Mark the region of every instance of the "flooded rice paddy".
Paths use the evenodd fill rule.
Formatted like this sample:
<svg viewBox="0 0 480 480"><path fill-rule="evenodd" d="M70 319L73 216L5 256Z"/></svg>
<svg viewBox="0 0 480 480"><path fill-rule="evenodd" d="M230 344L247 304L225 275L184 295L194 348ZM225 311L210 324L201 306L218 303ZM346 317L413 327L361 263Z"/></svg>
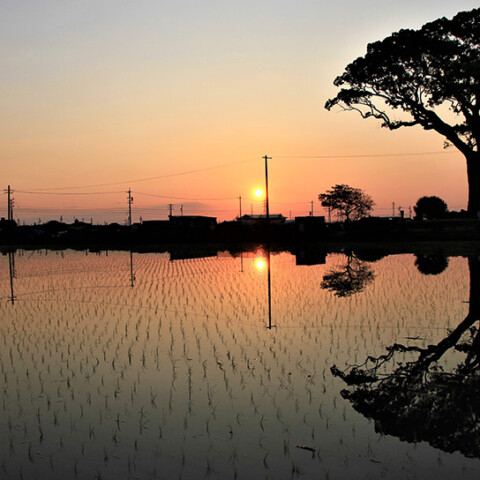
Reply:
<svg viewBox="0 0 480 480"><path fill-rule="evenodd" d="M452 257L448 259L393 255L369 263L353 255L329 254L309 262L288 253L267 254L261 250L234 256L224 252L211 257L171 260L168 253L90 252L60 251L21 251L1 257L0 374L2 389L0 412L0 478L49 479L126 479L269 478L273 479L414 478L478 478L480 467L478 444L478 416L468 408L468 393L456 399L456 384L448 383L445 395L438 397L437 378L454 378L459 366L475 362L475 329L469 325L423 369L415 384L401 384L402 391L414 392L401 409L394 398L380 398L389 407L380 420L348 393L360 388L367 397L373 391L388 397L392 378L413 378L409 368L429 345L440 345L472 311L471 292L479 287L472 258ZM431 405L451 401L460 403L468 419L447 431L442 424L447 417ZM412 404L426 404L417 416L403 424ZM363 365L369 356L370 364L352 370L360 376L348 387L352 365ZM378 374L377 381L362 386L366 375ZM477 367L462 374L475 383Z"/></svg>

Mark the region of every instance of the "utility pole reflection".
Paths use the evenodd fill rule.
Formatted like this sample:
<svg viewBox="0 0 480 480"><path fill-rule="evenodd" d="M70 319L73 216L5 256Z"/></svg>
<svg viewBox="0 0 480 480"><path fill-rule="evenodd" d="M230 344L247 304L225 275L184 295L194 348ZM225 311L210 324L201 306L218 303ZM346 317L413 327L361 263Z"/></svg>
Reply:
<svg viewBox="0 0 480 480"><path fill-rule="evenodd" d="M267 329L272 329L272 322L271 301L271 269L270 254L270 250L268 250L267 253L267 272L268 294L268 317L269 321Z"/></svg>
<svg viewBox="0 0 480 480"><path fill-rule="evenodd" d="M15 252L10 251L8 252L9 266L10 288L11 295L10 296L10 300L12 304L13 305L15 301L14 290L14 283L13 281L15 277L16 279L15 268Z"/></svg>
<svg viewBox="0 0 480 480"><path fill-rule="evenodd" d="M131 249L130 254L130 287L132 287L132 289L135 285L135 281L136 279L133 267L133 253Z"/></svg>
<svg viewBox="0 0 480 480"><path fill-rule="evenodd" d="M261 258L257 259L255 263L257 270L263 271L266 265L267 269L267 280L268 302L268 322L267 329L271 329L276 326L272 324L271 292L271 256L270 251L271 250L267 249Z"/></svg>

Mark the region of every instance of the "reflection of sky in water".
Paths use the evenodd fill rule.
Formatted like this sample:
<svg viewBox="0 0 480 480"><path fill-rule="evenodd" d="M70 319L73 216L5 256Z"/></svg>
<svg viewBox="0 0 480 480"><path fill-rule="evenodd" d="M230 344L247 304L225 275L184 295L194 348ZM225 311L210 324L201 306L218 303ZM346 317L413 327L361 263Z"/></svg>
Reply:
<svg viewBox="0 0 480 480"><path fill-rule="evenodd" d="M388 344L411 341L420 346L438 341L467 315L469 290L466 258L451 258L449 266L441 275L427 276L418 273L412 255L391 256L370 264L376 279L361 293L343 299L320 287L324 274L345 263L343 255L328 255L326 265L297 266L291 254L271 255L272 316L275 329L266 330L267 314L266 258L257 253L234 257L227 255L170 262L165 254L133 254L135 281L132 289L129 253L89 254L67 251L16 254L15 305L9 303L8 257L1 257L1 376L3 380L2 415L0 419L0 467L7 478L35 478L90 477L180 478L235 478L290 478L304 473L306 478L404 478L408 475L471 478L480 470L478 460L447 454L424 443L414 445L375 433L373 425L360 415L338 394L344 385L330 374L330 366L363 362L368 354L382 354ZM297 443L317 449L317 454L296 447Z"/></svg>

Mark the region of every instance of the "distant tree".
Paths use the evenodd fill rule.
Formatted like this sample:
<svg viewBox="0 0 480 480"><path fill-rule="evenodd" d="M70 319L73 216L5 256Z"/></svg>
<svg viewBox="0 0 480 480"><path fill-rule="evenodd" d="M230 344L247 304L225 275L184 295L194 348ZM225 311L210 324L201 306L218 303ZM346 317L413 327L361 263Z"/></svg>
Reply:
<svg viewBox="0 0 480 480"><path fill-rule="evenodd" d="M337 184L325 193L319 195L319 200L322 206L331 208L332 210L336 210L342 213L347 221L364 217L370 212L375 204L372 198L360 189L351 187L344 184Z"/></svg>
<svg viewBox="0 0 480 480"><path fill-rule="evenodd" d="M448 207L446 203L440 198L436 196L424 196L417 200L415 207L414 205L415 216L417 219L421 219L425 218L429 220L436 219L441 217L448 211Z"/></svg>
<svg viewBox="0 0 480 480"><path fill-rule="evenodd" d="M425 25L419 30L406 29L367 46L367 53L347 66L344 73L335 79L334 84L341 89L336 97L327 101L325 107L329 110L337 104L345 110L356 110L362 117L380 119L382 126L391 130L419 125L426 130L434 130L445 138L446 144L455 146L466 159L469 191L468 198L468 210L472 215L480 211L480 60L480 8L465 12L460 12L451 19L441 18ZM397 110L405 111L407 115L402 119ZM397 111L393 119L388 112L393 109Z"/></svg>

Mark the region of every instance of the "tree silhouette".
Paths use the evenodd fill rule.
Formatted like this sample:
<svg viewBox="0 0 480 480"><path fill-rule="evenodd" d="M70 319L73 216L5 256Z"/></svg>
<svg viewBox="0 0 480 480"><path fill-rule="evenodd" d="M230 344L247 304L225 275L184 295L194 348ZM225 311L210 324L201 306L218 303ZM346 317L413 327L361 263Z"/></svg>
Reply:
<svg viewBox="0 0 480 480"><path fill-rule="evenodd" d="M448 210L447 204L440 198L436 196L425 196L418 199L414 209L416 216L416 218L421 219L425 218L429 220L441 218Z"/></svg>
<svg viewBox="0 0 480 480"><path fill-rule="evenodd" d="M375 276L371 268L357 258L353 253L347 254L347 262L343 267L331 270L325 274L321 283L321 288L326 289L334 293L334 295L341 297L346 297L363 291L367 285L374 281Z"/></svg>
<svg viewBox="0 0 480 480"><path fill-rule="evenodd" d="M372 209L374 202L372 198L360 189L351 187L344 184L337 184L325 193L319 195L319 199L323 207L327 207L340 212L344 215L347 221L361 218L368 214Z"/></svg>
<svg viewBox="0 0 480 480"><path fill-rule="evenodd" d="M402 30L382 40L368 45L366 56L358 58L346 67L345 72L334 80L334 84L341 88L336 97L327 101L325 107L330 110L336 104L347 110L358 111L364 119L371 117L381 120L383 126L391 130L418 125L427 130L434 130L446 138L446 145L454 145L466 158L469 190L468 209L472 214L480 211L480 153L478 149L480 134L480 8L467 12L460 12L451 20L444 18L425 24L420 30ZM397 111L394 119L389 116L392 109L407 112L406 118L400 118Z"/></svg>
<svg viewBox="0 0 480 480"><path fill-rule="evenodd" d="M470 257L468 261L470 274L470 298L468 315L453 331L437 344L422 348L397 344L388 347L386 353L378 357L369 357L363 365L350 367L345 371L340 371L335 365L331 369L333 374L343 379L351 388L342 392L343 397L349 399L356 410L375 421L375 429L379 432L396 436L403 440L411 442L426 441L436 447L448 452L460 451L466 456L480 458L480 404L478 400L480 393L480 330L477 323L480 319L480 261L478 257ZM456 362L454 367L446 371L437 362L450 351L456 352L454 359L462 353L462 361ZM410 356L411 360L397 364L388 373L388 368L392 366L394 357L398 352Z"/></svg>

